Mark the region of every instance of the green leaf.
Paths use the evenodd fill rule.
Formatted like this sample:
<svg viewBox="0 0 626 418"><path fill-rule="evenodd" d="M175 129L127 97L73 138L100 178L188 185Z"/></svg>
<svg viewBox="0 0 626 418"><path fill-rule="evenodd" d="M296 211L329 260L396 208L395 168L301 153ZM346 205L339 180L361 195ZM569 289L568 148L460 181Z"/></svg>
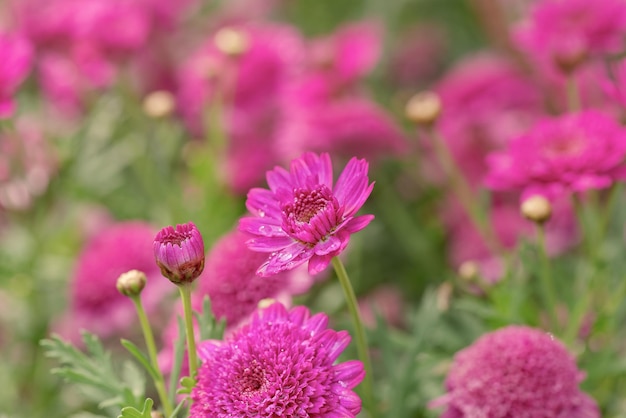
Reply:
<svg viewBox="0 0 626 418"><path fill-rule="evenodd" d="M224 319L217 321L215 317L212 313L210 299L207 294L203 300L202 310L201 314L195 313L195 315L199 325L200 335L200 340L207 340L209 339L222 340L224 331L226 323Z"/></svg>
<svg viewBox="0 0 626 418"><path fill-rule="evenodd" d="M180 316L177 316L178 336L174 344L174 360L172 369L170 374L169 391L171 398L170 400L173 405L175 402L175 395L177 390L178 380L180 376L186 345L186 338L184 322Z"/></svg>
<svg viewBox="0 0 626 418"><path fill-rule="evenodd" d="M176 392L179 394L190 394L195 386L196 382L193 378L192 378L188 376L181 378L180 382L181 388Z"/></svg>
<svg viewBox="0 0 626 418"><path fill-rule="evenodd" d="M153 405L153 400L150 398L146 398L143 407L141 411L133 407L128 407L122 408L121 413L117 418L151 418L152 407Z"/></svg>
<svg viewBox="0 0 626 418"><path fill-rule="evenodd" d="M139 362L148 372L155 381L159 380L158 374L150 362L148 358L134 343L130 341L125 339L121 339L121 343Z"/></svg>

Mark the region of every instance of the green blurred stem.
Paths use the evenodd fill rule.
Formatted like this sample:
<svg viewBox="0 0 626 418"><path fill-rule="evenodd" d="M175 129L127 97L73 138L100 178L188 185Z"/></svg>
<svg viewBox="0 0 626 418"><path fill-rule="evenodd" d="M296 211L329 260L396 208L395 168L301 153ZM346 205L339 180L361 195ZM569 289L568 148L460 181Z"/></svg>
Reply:
<svg viewBox="0 0 626 418"><path fill-rule="evenodd" d="M623 183L615 183L610 187L608 198L604 207L604 209L600 215L599 238L602 242L604 240L607 234L613 212L616 204L622 194L623 188Z"/></svg>
<svg viewBox="0 0 626 418"><path fill-rule="evenodd" d="M575 78L573 74L569 74L566 79L566 89L568 110L571 112L577 112L581 110L582 104L580 94Z"/></svg>
<svg viewBox="0 0 626 418"><path fill-rule="evenodd" d="M181 298L183 304L185 325L187 341L187 345L189 365L189 373L191 378L195 379L197 371L197 365L198 363L195 342L195 336L193 324L193 315L191 303L191 283L178 286Z"/></svg>
<svg viewBox="0 0 626 418"><path fill-rule="evenodd" d="M366 373L363 383L365 396L365 402L372 417L376 417L376 405L373 392L373 372L364 328L360 313L356 296L345 268L338 256L332 258L332 264L342 288L346 299L346 302L352 318L355 334L358 356L364 366Z"/></svg>
<svg viewBox="0 0 626 418"><path fill-rule="evenodd" d="M547 310L550 317L551 324L551 328L554 329L559 326L556 311L556 293L553 279L551 262L548 255L545 234L545 228L543 224L537 222L536 226L537 236L537 245L541 261L541 284L545 301L545 307Z"/></svg>
<svg viewBox="0 0 626 418"><path fill-rule="evenodd" d="M481 209L473 195L472 191L459 169L450 152L442 135L435 127L428 129L428 133L432 140L436 156L450 182L453 191L457 198L489 249L494 254L504 256L505 252L498 240L492 228L490 223L481 216Z"/></svg>
<svg viewBox="0 0 626 418"><path fill-rule="evenodd" d="M146 314L141 302L141 299L139 295L131 296L131 298L135 306L146 344L151 364L156 374L154 383L159 396L165 417L170 417L173 412L172 406L166 391L165 386L164 378L160 370L157 360L157 352L154 338L152 330Z"/></svg>

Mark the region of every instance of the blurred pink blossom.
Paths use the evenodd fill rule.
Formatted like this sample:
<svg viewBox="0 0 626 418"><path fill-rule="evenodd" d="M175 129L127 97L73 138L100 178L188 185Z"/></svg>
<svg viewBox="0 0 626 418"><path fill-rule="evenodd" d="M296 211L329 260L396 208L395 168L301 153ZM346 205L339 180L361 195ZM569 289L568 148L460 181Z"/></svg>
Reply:
<svg viewBox="0 0 626 418"><path fill-rule="evenodd" d="M531 56L537 65L551 67L553 71L559 72L558 66L577 64L585 59L609 54L618 53L623 50L626 31L626 4L621 0L597 0L592 2L585 0L546 0L536 2L528 19L520 23L514 34L514 38L519 46Z"/></svg>
<svg viewBox="0 0 626 418"><path fill-rule="evenodd" d="M522 190L522 199L537 194L552 198L593 189L601 189L609 187L616 181L626 176L624 161L626 154L626 130L611 117L596 111L585 111L578 113L542 119L526 133L519 136L511 141L506 151L491 154L488 159L489 172L486 178L486 185L495 190Z"/></svg>
<svg viewBox="0 0 626 418"><path fill-rule="evenodd" d="M31 44L22 36L15 34L0 32L0 56L2 56L0 63L0 119L6 118L12 116L14 112L14 104L13 97L19 86L27 76L31 69L33 57L33 50Z"/></svg>
<svg viewBox="0 0 626 418"><path fill-rule="evenodd" d="M152 248L155 232L153 227L141 221L127 221L109 225L90 239L80 253L71 283L69 309L57 326L58 333L75 343L79 341L79 330L84 329L104 338L114 336L127 335L137 322L135 308L131 300L117 291L116 284L119 275L133 269L139 270L145 273L148 279L147 284L141 295L144 307L148 315L163 315L167 309L166 296L173 288L167 279L161 276L159 268L155 262Z"/></svg>
<svg viewBox="0 0 626 418"><path fill-rule="evenodd" d="M509 61L503 57L487 53L483 53L467 57L461 61L434 87L443 102L443 110L438 125L457 164L469 184L474 187L480 187L487 170L486 160L487 153L505 148L509 140L525 131L543 112L542 96L537 86ZM433 170L432 165L427 165L427 169Z"/></svg>

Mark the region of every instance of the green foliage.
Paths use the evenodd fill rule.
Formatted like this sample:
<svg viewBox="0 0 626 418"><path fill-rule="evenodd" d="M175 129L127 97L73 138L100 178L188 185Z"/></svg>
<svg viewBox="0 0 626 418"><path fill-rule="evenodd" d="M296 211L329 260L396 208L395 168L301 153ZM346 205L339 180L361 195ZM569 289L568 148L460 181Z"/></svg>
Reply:
<svg viewBox="0 0 626 418"><path fill-rule="evenodd" d="M121 373L114 368L110 352L106 351L97 337L91 333L83 332L82 336L86 352L82 352L70 343L57 336L41 341L41 345L45 350L48 357L56 359L61 365L52 369L52 373L61 377L66 381L77 385L90 394L92 398L100 401L98 405L100 409L119 408L124 406L141 407L145 391L145 377L133 363L127 361L123 363Z"/></svg>
<svg viewBox="0 0 626 418"><path fill-rule="evenodd" d="M153 400L149 398L146 398L141 411L131 406L122 408L121 413L117 418L151 418L152 407L153 405Z"/></svg>

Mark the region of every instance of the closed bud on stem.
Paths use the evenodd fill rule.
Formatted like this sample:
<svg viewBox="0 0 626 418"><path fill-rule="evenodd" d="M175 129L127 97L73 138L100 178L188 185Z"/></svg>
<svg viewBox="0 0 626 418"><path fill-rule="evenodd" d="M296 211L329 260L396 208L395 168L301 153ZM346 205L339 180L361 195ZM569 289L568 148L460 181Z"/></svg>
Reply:
<svg viewBox="0 0 626 418"><path fill-rule="evenodd" d="M425 91L416 94L410 98L405 107L405 114L408 119L414 123L421 126L430 126L434 124L440 115L442 110L442 105L441 100L436 93L429 91Z"/></svg>
<svg viewBox="0 0 626 418"><path fill-rule="evenodd" d="M167 91L162 90L160 91L155 91L148 94L143 101L143 111L148 116L155 119L164 118L171 115L174 111L175 107L175 101L173 95Z"/></svg>
<svg viewBox="0 0 626 418"><path fill-rule="evenodd" d="M129 297L133 297L137 296L141 293L145 286L147 281L146 275L142 272L138 270L131 270L127 272L122 274L121 274L117 280L116 286L119 292L124 295Z"/></svg>
<svg viewBox="0 0 626 418"><path fill-rule="evenodd" d="M193 223L191 222L183 225L177 225L175 229L171 226L162 229L155 238L153 245L155 260L161 271L162 275L175 284L180 285L188 284L194 281L202 272L204 268L205 258L204 244L201 234Z"/></svg>
<svg viewBox="0 0 626 418"><path fill-rule="evenodd" d="M214 41L218 49L224 53L231 56L240 56L248 50L249 46L249 39L246 34L239 30L231 28L222 28L215 34Z"/></svg>
<svg viewBox="0 0 626 418"><path fill-rule="evenodd" d="M477 263L473 261L464 261L460 266L458 270L458 274L461 279L468 282L475 281L479 276L479 269Z"/></svg>
<svg viewBox="0 0 626 418"><path fill-rule="evenodd" d="M520 211L525 218L538 224L542 224L550 219L552 212L552 208L549 200L544 197L539 195L535 195L525 200L521 205Z"/></svg>

